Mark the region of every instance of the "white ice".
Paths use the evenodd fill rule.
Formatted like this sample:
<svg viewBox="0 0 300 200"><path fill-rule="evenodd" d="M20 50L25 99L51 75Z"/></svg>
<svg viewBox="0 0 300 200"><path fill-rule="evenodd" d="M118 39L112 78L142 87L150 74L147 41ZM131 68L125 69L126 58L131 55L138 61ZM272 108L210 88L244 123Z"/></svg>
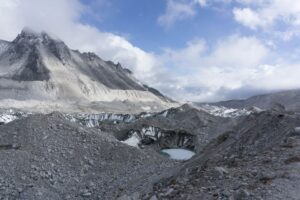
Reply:
<svg viewBox="0 0 300 200"><path fill-rule="evenodd" d="M131 137L124 141L121 142L124 143L130 146L137 147L138 147L139 142L140 144L140 139L138 135L135 133L131 136Z"/></svg>

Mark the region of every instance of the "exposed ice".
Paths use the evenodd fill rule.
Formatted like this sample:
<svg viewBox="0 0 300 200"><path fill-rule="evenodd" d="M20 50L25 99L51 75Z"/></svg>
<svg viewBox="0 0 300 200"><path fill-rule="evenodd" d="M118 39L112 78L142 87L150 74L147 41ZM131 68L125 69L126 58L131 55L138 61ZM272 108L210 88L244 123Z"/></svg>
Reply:
<svg viewBox="0 0 300 200"><path fill-rule="evenodd" d="M0 114L0 124L4 124L9 123L22 117L26 117L32 113L26 113L15 111L11 109L8 110L2 111Z"/></svg>
<svg viewBox="0 0 300 200"><path fill-rule="evenodd" d="M201 109L207 112L212 115L222 117L228 117L232 118L236 117L243 116L251 114L251 111L246 109L237 109L229 108L221 106L216 106L208 105L209 104L200 106L200 110Z"/></svg>
<svg viewBox="0 0 300 200"><path fill-rule="evenodd" d="M0 117L0 123L4 123L4 124L8 123L17 119L17 117L13 115L9 114L1 114Z"/></svg>
<svg viewBox="0 0 300 200"><path fill-rule="evenodd" d="M130 146L137 147L138 147L139 142L140 144L140 139L137 133L134 133L131 137L124 141L121 141L121 142L126 144Z"/></svg>

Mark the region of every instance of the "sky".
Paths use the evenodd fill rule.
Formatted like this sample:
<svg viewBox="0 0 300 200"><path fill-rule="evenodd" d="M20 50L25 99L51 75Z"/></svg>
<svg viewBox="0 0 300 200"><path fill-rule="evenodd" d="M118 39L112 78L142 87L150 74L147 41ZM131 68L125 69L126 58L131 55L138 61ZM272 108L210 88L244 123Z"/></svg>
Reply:
<svg viewBox="0 0 300 200"><path fill-rule="evenodd" d="M300 0L125 0L0 0L0 38L9 41L13 40L24 27L29 27L37 31L46 31L62 39L70 48L97 53L103 59L121 63L125 67L131 69L139 80L157 89L176 100L206 102L249 97L253 95L283 90L300 88L300 48Z"/></svg>

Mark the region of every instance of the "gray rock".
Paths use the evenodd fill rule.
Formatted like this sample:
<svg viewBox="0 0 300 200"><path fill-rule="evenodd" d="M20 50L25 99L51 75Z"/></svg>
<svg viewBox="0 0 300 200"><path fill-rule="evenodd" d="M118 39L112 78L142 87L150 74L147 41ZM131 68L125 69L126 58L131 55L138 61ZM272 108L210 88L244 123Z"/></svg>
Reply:
<svg viewBox="0 0 300 200"><path fill-rule="evenodd" d="M245 200L249 199L250 195L250 194L247 190L243 189L239 190L234 194L234 200Z"/></svg>
<svg viewBox="0 0 300 200"><path fill-rule="evenodd" d="M157 195L154 195L148 200L157 200L159 199L155 196Z"/></svg>
<svg viewBox="0 0 300 200"><path fill-rule="evenodd" d="M215 167L214 170L216 174L216 177L221 177L222 179L223 176L228 174L229 173L227 169L223 167Z"/></svg>
<svg viewBox="0 0 300 200"><path fill-rule="evenodd" d="M18 149L0 149L0 157L1 161L0 168L0 188L5 187L4 192L0 189L0 194L1 198L18 199L21 194L21 199L36 199L37 194L44 197L49 196L50 199L63 199L67 197L70 199L97 199L97 196L101 196L101 199L116 199L120 194L125 193L132 194L130 199L138 199L139 191L151 187L153 181L158 179L157 172L163 173L174 166L175 162L164 157L152 150L133 148L121 143L110 134L91 128L82 127L77 124L69 122L60 114L52 114L48 115L31 115L30 117L11 122L0 127L0 140L2 144L12 144L13 141L22 147ZM49 124L53 127L59 127L59 129L49 129ZM10 134L14 132L16 137ZM75 153L69 154L70 150ZM142 180L140 177L146 177Z"/></svg>

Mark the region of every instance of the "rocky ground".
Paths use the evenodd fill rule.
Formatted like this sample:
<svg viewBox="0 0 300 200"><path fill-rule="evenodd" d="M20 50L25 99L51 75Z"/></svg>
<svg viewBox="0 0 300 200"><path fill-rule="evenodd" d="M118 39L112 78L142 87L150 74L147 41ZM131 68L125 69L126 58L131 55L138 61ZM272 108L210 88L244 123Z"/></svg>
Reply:
<svg viewBox="0 0 300 200"><path fill-rule="evenodd" d="M206 147L204 151L185 164L170 178L161 181L154 186L154 192L144 196L144 199L226 199L236 200L253 199L263 200L267 199L271 200L288 199L296 200L300 199L300 189L299 185L300 181L300 135L298 127L300 124L300 118L296 115L273 111L266 111L261 113L248 116L242 123L215 139Z"/></svg>
<svg viewBox="0 0 300 200"><path fill-rule="evenodd" d="M82 115L75 116L56 113L45 115L39 114L7 113L1 117L5 120L15 120L7 124L0 125L0 199L116 199L120 200L159 199L228 199L232 200L257 199L289 199L296 200L300 199L300 127L300 117L295 113L285 111L283 106L278 105L269 110L264 111L260 110L252 111L247 115L235 116L230 118L212 115L202 109L195 108L189 104L158 113L145 113L138 115L118 115L104 114L92 116ZM185 148L195 151L196 155L190 161L182 162L171 160L159 153L162 148ZM131 137L133 133L140 137L139 144L135 147L128 146L121 141ZM88 125L95 126L89 129Z"/></svg>
<svg viewBox="0 0 300 200"><path fill-rule="evenodd" d="M174 165L174 162L150 150L141 150L137 148L130 147L116 140L112 135L102 132L97 129L83 127L65 120L61 114L57 113L53 113L49 115L34 115L29 117L14 121L8 124L0 126L0 199L95 199L115 199L124 195L127 193L132 194L146 190L151 182L157 181L163 172Z"/></svg>

